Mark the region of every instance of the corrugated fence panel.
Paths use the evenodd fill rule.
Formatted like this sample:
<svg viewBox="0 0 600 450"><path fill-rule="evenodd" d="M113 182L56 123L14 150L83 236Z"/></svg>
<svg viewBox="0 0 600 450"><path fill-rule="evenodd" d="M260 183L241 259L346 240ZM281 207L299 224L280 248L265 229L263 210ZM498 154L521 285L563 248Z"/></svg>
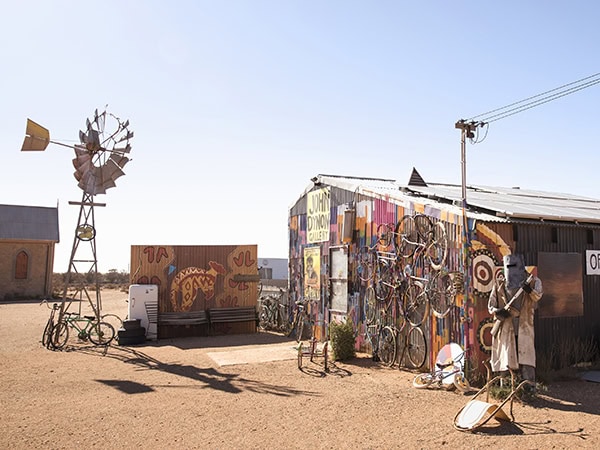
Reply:
<svg viewBox="0 0 600 450"><path fill-rule="evenodd" d="M600 231L595 227L588 227L581 225L552 223L542 224L513 224L513 234L515 241L515 252L523 254L527 265L538 265L539 253L571 254L575 253L580 255L582 278L581 283L583 290L583 315L570 317L557 317L541 318L536 314L535 322L536 338L536 348L539 354L543 353L556 352L558 348L568 342L593 339L600 342L600 275L586 275L586 250L600 250ZM545 280L540 276L543 285ZM543 296L540 302L545 301Z"/></svg>
<svg viewBox="0 0 600 450"><path fill-rule="evenodd" d="M159 317L161 312L185 312L206 310L220 308L257 307L257 245L221 246L180 246L158 245L136 245L131 247L131 284L155 284L159 286ZM218 324L216 331L224 333L243 333L256 331L255 323L247 322ZM183 326L176 326L177 330L168 330L169 337L194 334ZM159 330L159 337L166 337L167 330Z"/></svg>

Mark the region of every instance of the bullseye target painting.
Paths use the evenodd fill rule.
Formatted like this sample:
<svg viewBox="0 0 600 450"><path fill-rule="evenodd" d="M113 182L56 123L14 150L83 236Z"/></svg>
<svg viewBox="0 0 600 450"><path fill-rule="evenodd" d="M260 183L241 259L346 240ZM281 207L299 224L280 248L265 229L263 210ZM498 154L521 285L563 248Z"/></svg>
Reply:
<svg viewBox="0 0 600 450"><path fill-rule="evenodd" d="M492 252L486 249L480 249L473 252L472 262L473 274L473 290L476 295L483 298L487 298L492 289L497 276L502 273L502 267Z"/></svg>

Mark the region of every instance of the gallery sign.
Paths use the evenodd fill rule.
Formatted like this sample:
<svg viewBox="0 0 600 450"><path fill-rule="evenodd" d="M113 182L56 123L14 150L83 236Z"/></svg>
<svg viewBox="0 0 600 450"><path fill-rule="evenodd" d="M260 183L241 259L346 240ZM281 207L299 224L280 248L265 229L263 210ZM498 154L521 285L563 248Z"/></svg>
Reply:
<svg viewBox="0 0 600 450"><path fill-rule="evenodd" d="M330 219L330 192L329 188L324 188L312 191L307 194L307 243L315 243L329 241Z"/></svg>

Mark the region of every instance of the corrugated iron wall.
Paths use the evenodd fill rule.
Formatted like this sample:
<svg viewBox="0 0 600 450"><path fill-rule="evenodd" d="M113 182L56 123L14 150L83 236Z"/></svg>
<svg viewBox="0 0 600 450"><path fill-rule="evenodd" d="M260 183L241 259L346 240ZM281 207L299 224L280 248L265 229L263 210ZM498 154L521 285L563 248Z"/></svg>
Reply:
<svg viewBox="0 0 600 450"><path fill-rule="evenodd" d="M131 249L131 284L155 284L159 286L159 312L181 312L207 310L212 308L257 306L257 279L250 280L258 274L256 245L224 246L181 246L159 245L133 245ZM252 332L256 331L256 325L252 323L216 324L216 331L228 334ZM173 337L194 334L197 330L179 326L175 328L159 328L159 337Z"/></svg>
<svg viewBox="0 0 600 450"><path fill-rule="evenodd" d="M487 309L487 301L496 275L502 268L502 257L510 252L523 254L527 266L538 268L538 258L541 253L564 254L579 253L583 272L582 289L583 315L571 317L536 317L536 347L539 353L551 349L558 340L598 337L600 324L600 276L585 276L585 250L597 248L600 241L600 227L569 224L542 224L532 221L509 223L503 222L468 222L472 231L469 255L469 309L464 311L464 295L459 293L455 306L445 318L430 317L422 326L428 341L429 351L429 362L433 361L440 348L448 342L457 342L470 348L472 365L484 373L481 363L490 356L487 344L490 316ZM354 228L350 242L346 242L349 250L348 285L349 303L347 316L353 318L357 332L357 347L370 351L368 342L364 338L364 323L363 299L365 287L358 278L356 256L361 247L376 245L378 226L383 223L395 223L406 214L423 213L444 223L449 243L447 271L463 271L464 253L462 231L462 217L434 207L419 204L417 199L405 205L392 204L387 198L377 198L331 187L331 226L330 241L317 244L321 247L321 296L323 300L320 313L327 317L329 260L329 247L342 244L344 212L352 207L354 216ZM306 197L302 196L290 211L290 285L294 295L301 296L303 281L303 268L302 251L306 245Z"/></svg>
<svg viewBox="0 0 600 450"><path fill-rule="evenodd" d="M536 349L544 351L549 351L562 341L582 339L586 340L594 337L600 340L600 275L586 275L585 271L586 267L585 254L586 250L598 250L600 243L600 231L598 226L549 224L537 225L529 223L525 224L515 224L516 252L524 254L526 262L531 260L537 265L539 252L567 254L568 253L579 253L582 271L583 305L583 316L543 318L536 317ZM544 280L540 274L543 284Z"/></svg>
<svg viewBox="0 0 600 450"><path fill-rule="evenodd" d="M593 225L585 225L553 223L538 223L530 221L507 224L487 223L487 227L504 238L504 242L509 245L513 253L523 254L526 265L536 267L545 292L541 300L535 317L536 347L538 354L552 352L568 341L600 339L600 275L586 275L585 251L597 249L600 242L600 228ZM582 314L546 317L539 312L547 308L546 302L562 303L568 300L564 297L577 297L577 292L561 292L555 285L566 285L565 289L578 290L577 286L581 286ZM575 264L580 267L550 267L540 266L540 261L562 260L568 255L575 256ZM487 312L483 310L483 300L481 305L475 309L478 317L484 317ZM486 243L488 249L495 250L492 244ZM574 274L578 274L581 279L573 279ZM553 287L557 292L550 292ZM578 308L570 308L572 312ZM497 263L501 265L501 258Z"/></svg>
<svg viewBox="0 0 600 450"><path fill-rule="evenodd" d="M347 191L331 186L330 204L331 229L329 241L317 244L321 250L321 305L318 316L328 318L329 292L328 285L329 267L329 247L344 244L343 237L344 232L343 228L344 212L353 208L354 225L351 241L347 242L349 259L348 276L348 295L349 301L347 317L351 317L357 330L356 344L358 349L365 351L371 351L369 340L365 339L364 308L363 302L366 285L359 281L357 257L359 250L365 246L371 247L377 244L377 231L380 224L395 224L405 215L411 215L415 213L425 213L435 221L444 221L449 241L449 252L446 265L449 271L459 271L462 264L462 249L461 242L462 230L460 217L435 208L427 207L415 202L404 205L395 204L384 198L374 198L370 196ZM306 197L301 197L290 210L289 226L290 248L290 272L291 299L302 297L303 275L303 249L308 246L306 238ZM432 316L421 325L426 336L430 361L434 360L440 348L450 341L463 344L465 335L461 309L463 299L460 295L455 308L444 319L437 319ZM423 276L425 267L413 267L414 275ZM319 335L326 333L326 322Z"/></svg>

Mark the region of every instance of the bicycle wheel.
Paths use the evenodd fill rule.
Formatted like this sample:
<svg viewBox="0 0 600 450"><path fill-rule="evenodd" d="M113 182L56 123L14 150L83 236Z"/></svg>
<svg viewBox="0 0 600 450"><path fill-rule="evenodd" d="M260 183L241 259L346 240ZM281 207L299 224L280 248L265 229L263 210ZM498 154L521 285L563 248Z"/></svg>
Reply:
<svg viewBox="0 0 600 450"><path fill-rule="evenodd" d="M123 324L123 320L117 315L115 314L109 313L101 316L101 321L104 322L109 323L116 330L118 330L124 326Z"/></svg>
<svg viewBox="0 0 600 450"><path fill-rule="evenodd" d="M392 271L391 263L384 259L378 259L376 267L375 290L376 298L383 302L387 302L390 298L394 290Z"/></svg>
<svg viewBox="0 0 600 450"><path fill-rule="evenodd" d="M397 346L395 333L391 327L386 326L381 329L379 336L378 343L378 352L377 352L381 362L387 366L392 366L394 363L396 358Z"/></svg>
<svg viewBox="0 0 600 450"><path fill-rule="evenodd" d="M417 281L412 281L404 292L404 308L407 320L414 327L420 326L423 322L428 312L428 301L422 283Z"/></svg>
<svg viewBox="0 0 600 450"><path fill-rule="evenodd" d="M293 335L294 339L298 342L302 340L304 329L304 314L300 315L296 318L291 330L290 335Z"/></svg>
<svg viewBox="0 0 600 450"><path fill-rule="evenodd" d="M434 379L433 375L430 373L424 373L422 374L418 374L413 380L413 387L420 389L427 388L433 383Z"/></svg>
<svg viewBox="0 0 600 450"><path fill-rule="evenodd" d="M438 272L429 282L430 286L428 290L430 305L435 316L439 318L443 318L449 313L450 309L455 303L456 292L454 284L450 276L446 274Z"/></svg>
<svg viewBox="0 0 600 450"><path fill-rule="evenodd" d="M386 223L378 224L377 232L377 236L378 242L382 247L386 248L390 246L392 242L392 225Z"/></svg>
<svg viewBox="0 0 600 450"><path fill-rule="evenodd" d="M367 326L375 322L377 310L376 312L376 296L375 291L371 285L366 290L364 299L365 319Z"/></svg>
<svg viewBox="0 0 600 450"><path fill-rule="evenodd" d="M99 322L92 325L90 329L88 337L91 342L96 345L107 345L114 339L115 335L115 331L113 327L109 323L103 322Z"/></svg>
<svg viewBox="0 0 600 450"><path fill-rule="evenodd" d="M448 252L448 243L447 236L444 224L440 221L438 221L433 228L431 234L430 233L431 240L427 248L427 257L429 260L431 267L436 270L440 270L445 263Z"/></svg>
<svg viewBox="0 0 600 450"><path fill-rule="evenodd" d="M288 329L285 334L286 338L287 337L293 336L292 335L296 326L297 316L297 314L294 314L294 317Z"/></svg>
<svg viewBox="0 0 600 450"><path fill-rule="evenodd" d="M457 390L458 390L462 392L469 392L471 389L470 385L467 379L462 372L460 372L454 375L453 383Z"/></svg>
<svg viewBox="0 0 600 450"><path fill-rule="evenodd" d="M270 321L270 315L268 309L269 308L265 305L264 304L259 315L259 329L263 331L267 330L269 326Z"/></svg>
<svg viewBox="0 0 600 450"><path fill-rule="evenodd" d="M359 253L358 257L358 261L359 265L357 270L360 280L366 283L369 282L373 279L375 272L374 268L375 260L375 255L373 251L368 247L363 247Z"/></svg>
<svg viewBox="0 0 600 450"><path fill-rule="evenodd" d="M408 360L414 369L419 369L424 365L427 358L427 343L423 331L418 327L413 327L408 331L407 340L407 350Z"/></svg>
<svg viewBox="0 0 600 450"><path fill-rule="evenodd" d="M62 349L68 340L69 334L69 325L65 322L59 322L53 326L51 334L52 334L51 339L50 345L53 349L58 350Z"/></svg>
<svg viewBox="0 0 600 450"><path fill-rule="evenodd" d="M433 225L430 218L424 214L416 214L414 217L414 221L415 225L418 235L420 243L426 245L432 240L433 229Z"/></svg>
<svg viewBox="0 0 600 450"><path fill-rule="evenodd" d="M406 215L397 223L393 240L396 252L401 256L405 258L410 258L415 252L419 241L418 234L413 217L409 215Z"/></svg>
<svg viewBox="0 0 600 450"><path fill-rule="evenodd" d="M52 335L53 322L52 318L49 318L44 329L42 337L42 343L43 347L49 348L51 343Z"/></svg>
<svg viewBox="0 0 600 450"><path fill-rule="evenodd" d="M284 312L280 314L279 318L280 322L279 329L285 336L289 336L291 328L291 323L288 316L285 312L285 309Z"/></svg>

